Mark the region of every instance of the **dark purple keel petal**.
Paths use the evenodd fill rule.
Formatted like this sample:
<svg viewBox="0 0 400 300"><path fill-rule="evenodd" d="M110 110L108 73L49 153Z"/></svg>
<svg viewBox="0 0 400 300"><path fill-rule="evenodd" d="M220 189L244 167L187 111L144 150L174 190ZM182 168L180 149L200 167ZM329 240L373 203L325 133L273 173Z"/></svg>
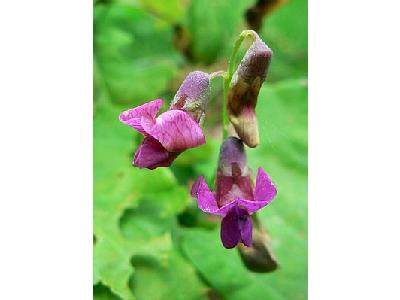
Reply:
<svg viewBox="0 0 400 300"><path fill-rule="evenodd" d="M241 239L241 234L238 221L236 210L234 207L223 219L221 225L221 229L220 236L224 247L228 249L234 248L239 242Z"/></svg>
<svg viewBox="0 0 400 300"><path fill-rule="evenodd" d="M256 186L254 192L254 197L256 201L265 201L269 203L273 200L277 193L276 187L269 177L267 173L260 167L258 169L256 181Z"/></svg>
<svg viewBox="0 0 400 300"><path fill-rule="evenodd" d="M166 150L158 141L151 137L146 137L139 146L134 156L133 165L139 168L143 168L154 169L158 167L165 167L170 166L173 161L180 153L171 153Z"/></svg>
<svg viewBox="0 0 400 300"><path fill-rule="evenodd" d="M253 230L252 218L247 213L241 217L239 217L239 225L241 237L241 240L244 245L248 247L251 247L252 245L252 228Z"/></svg>
<svg viewBox="0 0 400 300"><path fill-rule="evenodd" d="M119 116L119 120L123 123L135 129L141 133L146 134L141 124L142 117L151 120L155 121L155 117L157 113L160 109L163 103L162 99L156 99L156 100L149 102L137 107L128 110L123 112Z"/></svg>
<svg viewBox="0 0 400 300"><path fill-rule="evenodd" d="M172 152L181 152L187 149L199 146L205 143L205 137L201 128L198 123L196 123L188 113L180 110L171 110L162 114L157 118L155 123L150 119L142 118L141 124L144 130L160 142L167 151Z"/></svg>
<svg viewBox="0 0 400 300"><path fill-rule="evenodd" d="M251 247L252 243L252 222L251 218L245 209L235 206L229 212L223 219L221 225L221 239L223 244L225 248L229 249L235 247L240 241L246 246Z"/></svg>

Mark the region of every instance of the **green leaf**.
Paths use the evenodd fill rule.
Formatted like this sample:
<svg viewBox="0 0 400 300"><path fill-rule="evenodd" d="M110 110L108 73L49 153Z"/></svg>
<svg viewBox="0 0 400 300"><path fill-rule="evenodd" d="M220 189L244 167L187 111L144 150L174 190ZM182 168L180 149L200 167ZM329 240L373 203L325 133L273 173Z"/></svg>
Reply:
<svg viewBox="0 0 400 300"><path fill-rule="evenodd" d="M306 80L300 79L298 80L288 80L272 85L265 85L261 90L257 106L257 115L260 128L260 145L255 149L248 152L249 162L254 169L259 166L264 167L276 184L278 191L278 195L271 205L259 213L259 217L264 221L273 239L273 245L281 267L281 276L271 276L271 284L282 289L286 299L305 299L307 284L307 159L308 155L307 86Z"/></svg>
<svg viewBox="0 0 400 300"><path fill-rule="evenodd" d="M112 293L109 288L101 284L98 284L93 287L93 299L96 300L121 300L121 298Z"/></svg>
<svg viewBox="0 0 400 300"><path fill-rule="evenodd" d="M282 79L295 78L302 78L307 76L308 68L308 15L307 17L308 5L307 0L290 0L277 10L271 15L265 18L260 35L263 39L274 52L268 76L269 80L275 82Z"/></svg>
<svg viewBox="0 0 400 300"><path fill-rule="evenodd" d="M269 283L269 279L272 274L266 275L255 274L248 271L243 265L236 249L230 250L223 248L219 235L219 229L211 231L199 229L186 229L183 238L183 247L184 253L202 275L209 283L215 289L227 299L237 300L246 299L287 299L282 296L281 292Z"/></svg>
<svg viewBox="0 0 400 300"><path fill-rule="evenodd" d="M187 18L187 25L191 40L191 54L196 61L208 64L213 62L222 54L226 54L228 50L232 48L233 39L240 34L241 28L244 24L245 20L244 16L246 9L253 4L254 0L237 1L233 4L231 0L193 0L189 8Z"/></svg>
<svg viewBox="0 0 400 300"><path fill-rule="evenodd" d="M133 291L137 298L143 300L164 300L172 299L176 300L197 299L206 299L207 288L201 282L198 278L193 267L180 255L178 251L172 250L166 264L162 265L156 261L143 257L134 257L133 264L135 268L135 274L131 283Z"/></svg>
<svg viewBox="0 0 400 300"><path fill-rule="evenodd" d="M307 170L307 161L308 157L307 146L308 133L307 118L307 81L304 79L287 80L273 85L266 83L261 90L258 99L256 111L258 121L260 136L260 145L256 148L249 151L251 157L252 155L264 158L266 155L274 159L279 159L282 164L305 171Z"/></svg>
<svg viewBox="0 0 400 300"><path fill-rule="evenodd" d="M96 239L94 249L94 283L100 282L107 287L114 293L124 299L135 299L129 287L128 282L134 271L130 263L132 256L137 255L151 256L163 261L172 247L171 232L173 224L167 219L183 210L188 202L188 194L186 189L178 185L175 178L169 169L161 168L154 171L136 169L131 166L132 153L138 143L132 138L137 135L134 130L119 122L118 117L120 110L108 105L99 105L95 112L94 133L94 231ZM142 231L145 224L152 226L152 230ZM139 219L129 220L129 216L136 218L140 215ZM157 222L151 224L156 218Z"/></svg>
<svg viewBox="0 0 400 300"><path fill-rule="evenodd" d="M185 14L187 2L182 0L167 0L169 1L161 0L140 0L143 7L148 11L160 16L167 21L171 23L176 23L182 20Z"/></svg>
<svg viewBox="0 0 400 300"><path fill-rule="evenodd" d="M115 3L105 5L103 4L96 5L94 11L94 40L95 74L96 89L100 91L99 83L111 100L117 103L134 105L157 98L167 89L170 82L177 71L178 64L182 63L182 57L172 44L173 32L170 24L146 13L134 6Z"/></svg>

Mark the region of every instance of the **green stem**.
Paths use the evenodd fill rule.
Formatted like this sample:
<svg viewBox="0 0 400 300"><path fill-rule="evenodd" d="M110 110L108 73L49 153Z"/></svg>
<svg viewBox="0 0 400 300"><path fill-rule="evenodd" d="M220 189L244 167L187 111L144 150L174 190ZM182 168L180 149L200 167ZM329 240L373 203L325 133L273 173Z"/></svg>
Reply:
<svg viewBox="0 0 400 300"><path fill-rule="evenodd" d="M228 76L230 75L226 74L227 76L224 76L223 87L223 112L222 110L223 116L222 114L223 122L223 140L225 140L228 136L229 118L227 112L227 101L228 93L230 82L230 80L228 80Z"/></svg>
<svg viewBox="0 0 400 300"><path fill-rule="evenodd" d="M223 139L224 141L228 136L229 118L227 112L227 101L229 88L231 81L235 68L236 56L239 49L243 41L247 37L252 37L253 41L255 38L255 32L251 30L244 30L239 36L236 41L229 60L228 65L228 69L227 74L226 72L224 76L223 89Z"/></svg>

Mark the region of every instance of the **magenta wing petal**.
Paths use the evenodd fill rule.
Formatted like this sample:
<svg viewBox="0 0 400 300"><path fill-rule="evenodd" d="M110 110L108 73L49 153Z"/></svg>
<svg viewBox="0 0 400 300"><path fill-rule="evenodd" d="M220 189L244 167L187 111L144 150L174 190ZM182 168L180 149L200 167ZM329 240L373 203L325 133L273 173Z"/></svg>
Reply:
<svg viewBox="0 0 400 300"><path fill-rule="evenodd" d="M214 214L222 215L220 216L225 216L233 207L237 205L237 201L235 200L236 201L232 201L218 209L218 211Z"/></svg>
<svg viewBox="0 0 400 300"><path fill-rule="evenodd" d="M213 194L209 189L208 185L205 181L203 176L200 176L197 181L193 184L191 191L192 196L198 199L198 207L203 211L207 213L214 214L219 214L219 209L215 198Z"/></svg>
<svg viewBox="0 0 400 300"><path fill-rule="evenodd" d="M132 127L141 133L146 134L141 124L141 119L143 117L149 120L155 120L156 114L160 109L163 103L162 99L157 99L150 102L144 104L140 106L127 110L123 112L119 115L119 119L122 123L126 124L131 127Z"/></svg>
<svg viewBox="0 0 400 300"><path fill-rule="evenodd" d="M237 204L241 207L245 208L249 214L251 214L257 211L270 203L270 201L253 201L242 199L237 199Z"/></svg>
<svg viewBox="0 0 400 300"><path fill-rule="evenodd" d="M234 248L240 241L241 239L241 234L238 221L238 217L236 212L236 208L229 211L229 212L223 219L221 223L221 227L220 236L224 247L228 249Z"/></svg>
<svg viewBox="0 0 400 300"><path fill-rule="evenodd" d="M158 141L151 137L145 137L141 144L139 146L134 156L133 165L140 168L146 168L153 169L157 167L164 167L169 166L172 162L178 155L180 153L169 153Z"/></svg>
<svg viewBox="0 0 400 300"><path fill-rule="evenodd" d="M160 142L167 151L171 152L181 152L186 149L199 146L205 143L205 137L200 126L195 122L187 112L176 110L170 110L163 113L157 118L155 123L150 119L142 118L141 124L144 130Z"/></svg>
<svg viewBox="0 0 400 300"><path fill-rule="evenodd" d="M257 203L258 202L267 202L267 204L273 200L277 193L276 187L269 177L267 173L260 167L258 169L256 181L256 185L254 193L254 197Z"/></svg>

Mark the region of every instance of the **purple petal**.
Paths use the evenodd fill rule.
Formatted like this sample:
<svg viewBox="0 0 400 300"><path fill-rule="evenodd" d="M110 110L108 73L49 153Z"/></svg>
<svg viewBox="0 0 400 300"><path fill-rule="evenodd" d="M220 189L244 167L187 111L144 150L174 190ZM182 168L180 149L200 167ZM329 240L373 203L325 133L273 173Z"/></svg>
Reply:
<svg viewBox="0 0 400 300"><path fill-rule="evenodd" d="M159 167L166 167L170 165L173 161L180 153L169 153L158 141L151 137L146 137L139 146L135 154L134 158L133 165L140 168L146 168L153 169Z"/></svg>
<svg viewBox="0 0 400 300"><path fill-rule="evenodd" d="M276 187L269 177L267 173L260 167L258 170L256 181L256 185L254 193L254 197L256 201L261 202L267 202L267 204L273 200L277 193Z"/></svg>
<svg viewBox="0 0 400 300"><path fill-rule="evenodd" d="M237 200L233 201L225 205L218 209L219 210L214 213L222 216L225 216L233 207L237 206L237 201L235 201Z"/></svg>
<svg viewBox="0 0 400 300"><path fill-rule="evenodd" d="M232 248L236 246L240 242L249 247L251 247L252 243L252 222L251 218L245 209L235 206L229 212L223 219L221 225L221 239L225 248Z"/></svg>
<svg viewBox="0 0 400 300"><path fill-rule="evenodd" d="M241 234L239 226L237 213L235 208L234 208L229 211L229 212L223 219L221 225L221 227L220 236L224 247L228 249L235 247L239 242L241 239Z"/></svg>
<svg viewBox="0 0 400 300"><path fill-rule="evenodd" d="M219 214L219 209L217 205L217 203L213 194L209 189L208 185L205 181L203 176L200 176L197 181L193 184L192 188L191 193L192 196L198 199L198 207L203 211L207 213L215 214Z"/></svg>
<svg viewBox="0 0 400 300"><path fill-rule="evenodd" d="M188 113L178 110L169 110L158 117L155 123L150 119L142 118L141 124L144 130L160 142L164 148L170 152L181 152L186 149L196 147L205 143L205 138L201 128L191 117Z"/></svg>
<svg viewBox="0 0 400 300"><path fill-rule="evenodd" d="M238 209L239 213L239 227L241 236L241 240L244 245L248 247L252 247L252 229L253 227L252 222L252 218L248 215L246 211L242 210L241 211L243 212L239 212L240 208Z"/></svg>
<svg viewBox="0 0 400 300"><path fill-rule="evenodd" d="M191 190L191 196L195 198L198 198L198 192L201 186L205 181L203 176L200 176L193 184Z"/></svg>
<svg viewBox="0 0 400 300"><path fill-rule="evenodd" d="M253 201L242 199L237 199L237 204L242 207L246 209L249 214L251 214L264 207L265 206L271 202L269 201Z"/></svg>
<svg viewBox="0 0 400 300"><path fill-rule="evenodd" d="M141 124L142 117L147 119L154 120L157 113L160 109L163 103L162 99L156 99L156 100L149 102L137 107L127 110L123 112L119 115L119 119L122 123L126 124L131 127L132 127L141 133L146 134Z"/></svg>

